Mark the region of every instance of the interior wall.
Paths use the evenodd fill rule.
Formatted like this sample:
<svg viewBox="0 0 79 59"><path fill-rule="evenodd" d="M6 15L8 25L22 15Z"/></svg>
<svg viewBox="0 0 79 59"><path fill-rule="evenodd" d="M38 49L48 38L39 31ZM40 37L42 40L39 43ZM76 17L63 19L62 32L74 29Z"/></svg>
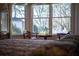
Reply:
<svg viewBox="0 0 79 59"><path fill-rule="evenodd" d="M76 16L75 16L77 19L77 23L76 21L77 27L76 26L77 30L76 29L77 32L75 33L79 35L79 4L76 4L76 9L78 9L74 11L76 11Z"/></svg>
<svg viewBox="0 0 79 59"><path fill-rule="evenodd" d="M26 14L25 19L25 27L26 31L28 31L32 32L32 13L31 15L32 10L31 7L32 9L31 4L27 3L29 4L25 6L25 16Z"/></svg>
<svg viewBox="0 0 79 59"><path fill-rule="evenodd" d="M72 30L73 34L78 35L79 35L79 3L74 3L76 4L72 4Z"/></svg>

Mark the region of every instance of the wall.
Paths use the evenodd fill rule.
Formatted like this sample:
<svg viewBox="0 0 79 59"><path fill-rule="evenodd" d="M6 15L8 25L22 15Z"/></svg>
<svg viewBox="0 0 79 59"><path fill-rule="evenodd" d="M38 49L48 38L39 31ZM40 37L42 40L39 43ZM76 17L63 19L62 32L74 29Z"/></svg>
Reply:
<svg viewBox="0 0 79 59"><path fill-rule="evenodd" d="M75 10L76 14L76 16L74 16L78 19L76 19L77 21L76 25L77 23L77 29L76 27L77 31L77 32L75 33L79 35L79 4L76 4L76 8L74 8L78 10Z"/></svg>
<svg viewBox="0 0 79 59"><path fill-rule="evenodd" d="M73 34L78 35L79 35L79 3L74 3L76 4L72 4L72 22L71 20L72 24L71 23L72 26L72 30Z"/></svg>

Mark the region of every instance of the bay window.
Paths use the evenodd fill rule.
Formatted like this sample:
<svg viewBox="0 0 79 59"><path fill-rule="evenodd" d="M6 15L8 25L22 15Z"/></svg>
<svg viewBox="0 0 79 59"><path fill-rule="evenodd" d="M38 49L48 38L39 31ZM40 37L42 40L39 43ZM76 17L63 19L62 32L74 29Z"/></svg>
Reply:
<svg viewBox="0 0 79 59"><path fill-rule="evenodd" d="M26 24L27 26L27 28L30 32L31 30L32 29L33 34L34 33L38 33L40 35L49 35L51 32L51 34L64 33L69 33L67 32L71 31L71 4L69 3L54 3L52 4L27 4L28 9L29 8L27 12L27 9L25 13L25 5L21 4L17 5L19 4L14 4L12 7L12 34L24 34L22 33L26 30L25 27L25 16L26 16L28 20L31 20L31 22L30 21L26 21L29 23ZM32 28L31 28L30 29L29 24L31 27L31 23L32 23ZM28 15L25 14L26 12L27 14Z"/></svg>

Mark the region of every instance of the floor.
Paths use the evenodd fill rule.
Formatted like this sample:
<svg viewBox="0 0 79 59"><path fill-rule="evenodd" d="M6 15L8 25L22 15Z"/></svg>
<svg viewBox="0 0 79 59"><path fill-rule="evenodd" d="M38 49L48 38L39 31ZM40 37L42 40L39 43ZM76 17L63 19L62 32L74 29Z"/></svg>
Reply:
<svg viewBox="0 0 79 59"><path fill-rule="evenodd" d="M47 55L52 55L52 54L50 54L49 52L45 51L46 49L49 49L49 50L53 48L49 48L49 47L53 47L53 46L56 48L55 50L57 50L58 48L56 48L56 46L59 46L59 47L61 46L61 47L67 47L70 48L70 47L75 47L75 44L73 42L68 42L68 41L58 41L58 40L4 39L4 40L0 40L0 55L15 55L16 56L16 55L33 55L34 54L34 55L40 55L40 54L35 54L35 53L38 50L44 52L44 53L41 53L42 56L42 54L45 55L45 53L47 53ZM58 54L58 55L64 55L64 53L63 54ZM34 53L32 54L32 53ZM45 47L45 48L44 47ZM61 48L62 49L62 48ZM40 49L40 50L39 49ZM54 50L54 49L53 50ZM63 51L63 50L62 50ZM35 52L34 51L35 51Z"/></svg>

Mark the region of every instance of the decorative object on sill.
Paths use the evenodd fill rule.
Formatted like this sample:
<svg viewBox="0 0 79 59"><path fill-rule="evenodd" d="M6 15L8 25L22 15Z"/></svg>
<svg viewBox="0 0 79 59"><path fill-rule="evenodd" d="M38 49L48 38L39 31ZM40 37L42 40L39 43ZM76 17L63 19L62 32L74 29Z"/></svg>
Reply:
<svg viewBox="0 0 79 59"><path fill-rule="evenodd" d="M23 34L24 40L26 37L30 39L31 37L31 33L32 32L28 31L27 32Z"/></svg>
<svg viewBox="0 0 79 59"><path fill-rule="evenodd" d="M62 36L67 35L64 33L57 33L57 36L59 40L60 40Z"/></svg>

